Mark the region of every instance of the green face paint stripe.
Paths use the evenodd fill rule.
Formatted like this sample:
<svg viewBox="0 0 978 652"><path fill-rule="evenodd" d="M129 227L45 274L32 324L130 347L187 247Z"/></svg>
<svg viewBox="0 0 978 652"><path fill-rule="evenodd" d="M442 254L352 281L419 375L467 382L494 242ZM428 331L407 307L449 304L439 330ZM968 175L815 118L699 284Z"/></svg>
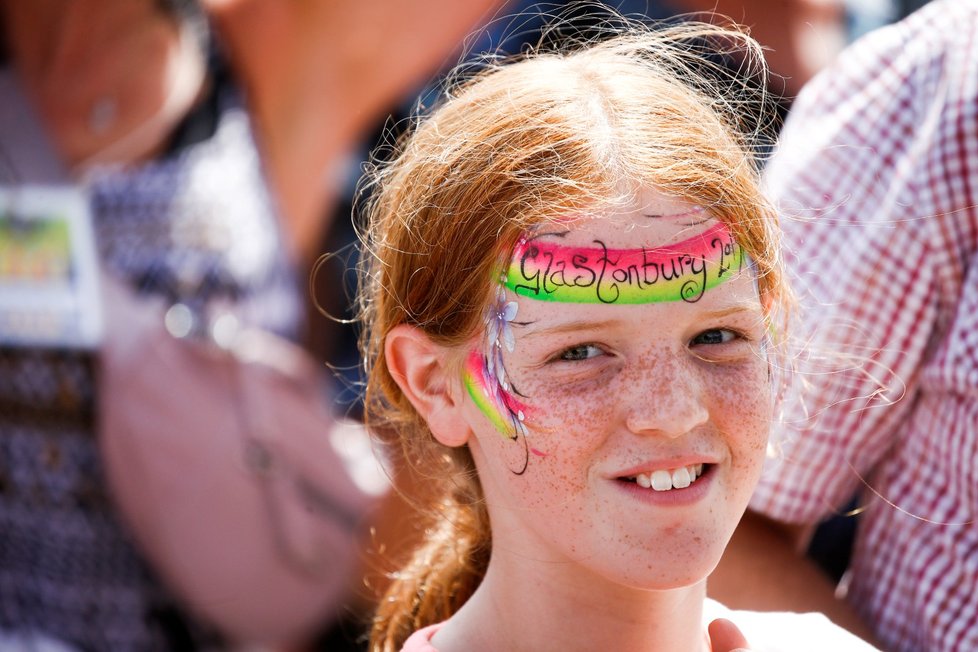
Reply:
<svg viewBox="0 0 978 652"><path fill-rule="evenodd" d="M525 434L525 429L522 423L530 408L519 400L499 383L498 379L488 369L486 359L478 351L472 350L466 360L463 371L463 383L467 392L477 407L489 420L499 432L508 438L516 437L518 428Z"/></svg>
<svg viewBox="0 0 978 652"><path fill-rule="evenodd" d="M613 250L596 240L597 247L567 247L557 243L522 239L515 249L513 258L505 275L504 286L518 295L537 300L572 303L638 304L673 301L696 302L709 289L721 284L743 269L748 260L742 248L735 242L726 225L718 223L700 234L684 241L655 249Z"/></svg>
<svg viewBox="0 0 978 652"><path fill-rule="evenodd" d="M469 370L467 365L463 377L463 383L469 395L480 412L491 422L493 426L503 434L508 436L511 434L509 425L504 419L498 408L484 390L485 384L479 380L480 372L473 373Z"/></svg>

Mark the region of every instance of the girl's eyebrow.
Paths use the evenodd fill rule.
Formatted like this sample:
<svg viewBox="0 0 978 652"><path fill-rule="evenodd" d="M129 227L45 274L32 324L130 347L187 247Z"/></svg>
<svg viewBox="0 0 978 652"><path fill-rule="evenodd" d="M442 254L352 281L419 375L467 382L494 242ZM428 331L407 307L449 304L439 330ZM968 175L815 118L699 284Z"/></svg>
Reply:
<svg viewBox="0 0 978 652"><path fill-rule="evenodd" d="M547 327L540 327L534 328L529 325L526 329L521 331L521 337L537 337L543 335L551 336L571 332L588 331L614 327L622 323L617 319L609 319L605 320L576 320L562 323ZM534 325L540 323L535 321Z"/></svg>
<svg viewBox="0 0 978 652"><path fill-rule="evenodd" d="M714 319L726 317L733 314L744 313L753 314L760 317L763 313L761 306L759 302L749 301L738 303L722 308L705 312L703 316Z"/></svg>

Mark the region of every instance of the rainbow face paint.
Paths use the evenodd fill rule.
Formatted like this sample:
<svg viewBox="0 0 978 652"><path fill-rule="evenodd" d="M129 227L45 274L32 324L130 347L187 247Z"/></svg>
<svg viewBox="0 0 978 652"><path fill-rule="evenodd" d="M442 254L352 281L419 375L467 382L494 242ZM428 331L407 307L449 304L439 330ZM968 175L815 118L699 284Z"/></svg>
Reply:
<svg viewBox="0 0 978 652"><path fill-rule="evenodd" d="M509 438L515 438L519 433L526 434L523 422L527 410L526 406L516 399L510 391L503 389L502 384L494 372L489 371L486 357L474 350L469 353L464 366L463 383L474 403L500 433Z"/></svg>
<svg viewBox="0 0 978 652"><path fill-rule="evenodd" d="M636 304L677 301L696 302L709 289L730 279L749 261L724 224L716 223L697 235L676 243L652 249L610 249L600 240L594 240L595 247L573 247L541 239L547 234L523 237L516 246L507 271L500 277L496 301L487 310L484 346L470 351L464 365L463 382L467 392L479 410L504 437L514 440L528 433L525 423L528 409L508 380L502 351L513 351L515 342L511 328L519 307L517 301L507 301L507 289L519 296L551 302L605 304ZM529 446L528 451L540 457L548 455Z"/></svg>
<svg viewBox="0 0 978 652"><path fill-rule="evenodd" d="M743 268L746 262L746 255L723 223L717 223L696 236L674 244L652 249L609 249L599 240L594 241L595 247L569 247L553 242L540 242L540 236L521 239L517 244L503 283L504 287L518 295L538 300L569 303L638 304L675 301L697 302L706 290L721 284Z"/></svg>
<svg viewBox="0 0 978 652"><path fill-rule="evenodd" d="M508 381L503 358L503 349L513 351L515 343L511 325L518 311L518 304L514 301L508 301L504 288L500 285L497 290L496 300L487 312L485 353L475 350L471 351L466 359L463 374L463 383L468 393L478 408L504 436L514 439L520 434L527 434L523 424L527 407L515 398L514 391Z"/></svg>

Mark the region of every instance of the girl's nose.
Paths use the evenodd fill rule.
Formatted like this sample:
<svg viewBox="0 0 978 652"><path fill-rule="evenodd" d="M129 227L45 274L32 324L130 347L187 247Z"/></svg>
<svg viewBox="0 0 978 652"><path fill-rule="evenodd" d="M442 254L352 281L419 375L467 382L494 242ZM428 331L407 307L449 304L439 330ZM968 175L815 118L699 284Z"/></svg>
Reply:
<svg viewBox="0 0 978 652"><path fill-rule="evenodd" d="M673 438L681 436L708 422L709 414L695 370L685 368L681 365L672 365L668 373L662 373L662 366L658 365L656 370L645 376L656 376L640 378L630 396L626 425L629 430L636 434L650 434Z"/></svg>

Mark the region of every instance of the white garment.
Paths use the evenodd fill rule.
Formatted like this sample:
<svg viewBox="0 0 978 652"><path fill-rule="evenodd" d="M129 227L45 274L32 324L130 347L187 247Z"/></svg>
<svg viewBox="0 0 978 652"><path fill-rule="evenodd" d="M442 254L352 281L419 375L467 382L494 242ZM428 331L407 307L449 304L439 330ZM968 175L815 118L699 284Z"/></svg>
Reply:
<svg viewBox="0 0 978 652"><path fill-rule="evenodd" d="M832 622L820 613L766 612L732 610L715 601L707 599L704 608L704 623L707 624L717 618L724 618L733 622L745 636L752 652L869 652L877 649Z"/></svg>
<svg viewBox="0 0 978 652"><path fill-rule="evenodd" d="M65 643L41 634L30 634L22 632L10 632L0 629L0 649L4 652L77 652L77 649Z"/></svg>

